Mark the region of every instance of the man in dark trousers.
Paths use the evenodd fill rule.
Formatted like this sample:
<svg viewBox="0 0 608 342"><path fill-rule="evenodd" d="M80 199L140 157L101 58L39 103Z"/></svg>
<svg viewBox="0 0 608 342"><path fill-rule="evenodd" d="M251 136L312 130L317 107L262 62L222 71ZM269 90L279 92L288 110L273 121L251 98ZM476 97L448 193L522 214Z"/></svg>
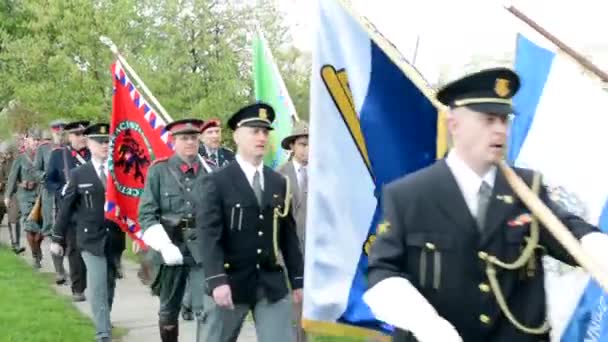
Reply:
<svg viewBox="0 0 608 342"><path fill-rule="evenodd" d="M55 193L49 191L45 185L49 164L50 157L53 150L61 148L61 139L62 133L65 123L60 120L55 120L50 123L50 129L43 132L43 138L36 151L34 163L35 169L39 174L39 178L43 186L40 188L40 192L42 209L42 232L45 237L52 235L52 229L54 225L54 218L56 213L55 206ZM63 256L52 255L52 258L56 274L55 284L64 284L66 280L66 276L63 261Z"/></svg>
<svg viewBox="0 0 608 342"><path fill-rule="evenodd" d="M56 211L61 207L66 185L71 175L72 170L79 166L84 165L90 158L90 153L86 145L86 136L82 135L85 129L90 123L87 121L75 121L69 123L64 126L64 131L68 136L69 143L63 147L52 151L49 160L46 178L46 186L47 190L55 195ZM77 302L86 300L84 293L86 286L86 268L80 252L77 248L75 229L68 229L65 236L66 244L66 249L65 253L68 259L73 300ZM62 270L56 266L56 272ZM57 281L61 280L58 274ZM55 264L60 261L54 260Z"/></svg>
<svg viewBox="0 0 608 342"><path fill-rule="evenodd" d="M88 137L88 146L91 153L91 160L73 171L66 187L62 205L58 213L51 249L54 254L63 254L65 246L67 231L75 228L69 227L75 218L76 239L78 248L81 252L87 268L87 282L89 290L89 300L96 330L96 341L103 342L110 342L112 330L110 316L114 295L116 276L116 254L124 248L125 235L115 223L106 219L104 210L106 187L108 175L107 162L109 151L109 126L106 122L89 126L83 133Z"/></svg>
<svg viewBox="0 0 608 342"><path fill-rule="evenodd" d="M200 139L202 143L199 148L199 154L211 162L215 167L220 168L233 161L234 161L234 153L230 149L221 146L222 138L222 134L221 121L218 119L210 119L205 122L202 128Z"/></svg>
<svg viewBox="0 0 608 342"><path fill-rule="evenodd" d="M191 272L202 272L200 265L201 261L200 248L192 248L201 241L195 229L195 214L199 209L200 198L206 196L201 186L201 180L210 169L198 156L199 136L203 121L196 119L182 119L169 124L165 127L174 137L175 154L168 159L156 160L148 171L144 189L139 205L139 222L143 231L142 239L156 256L155 260L160 269L152 285L153 293L159 296L160 301L159 318L159 331L162 342L177 342L179 333L179 314L188 277ZM200 276L200 284L193 284L192 303L202 303L202 284L204 277Z"/></svg>
<svg viewBox="0 0 608 342"><path fill-rule="evenodd" d="M289 201L290 195L285 177L262 164L267 145L269 132L275 116L273 108L266 104L260 103L244 107L229 118L228 125L234 132L233 136L237 146L236 161L203 178L202 201L196 222L200 234L208 297L204 308L208 315L205 324L207 342L221 342L236 341L243 322L249 312L253 313L258 341L263 342L281 341L290 342L295 340L293 325L293 303L300 303L302 299L303 271L303 260ZM279 263L279 253L283 256L286 269Z"/></svg>
<svg viewBox="0 0 608 342"><path fill-rule="evenodd" d="M378 225L377 236L369 257L369 289L364 298L377 318L410 332L420 341L530 341L549 341L549 327L547 320L542 255L546 253L569 264L575 264L574 260L540 223L513 191L497 165L503 158L504 147L507 141L508 115L512 113L511 100L520 87L519 76L509 69L497 68L474 73L447 85L437 93L437 99L450 108L446 123L453 140L453 147L446 158L386 186L383 193L385 221ZM514 168L517 173L582 244L583 248L595 255L607 255L608 237L581 219L565 211L551 201L538 173L526 169ZM395 338L410 339L402 330Z"/></svg>

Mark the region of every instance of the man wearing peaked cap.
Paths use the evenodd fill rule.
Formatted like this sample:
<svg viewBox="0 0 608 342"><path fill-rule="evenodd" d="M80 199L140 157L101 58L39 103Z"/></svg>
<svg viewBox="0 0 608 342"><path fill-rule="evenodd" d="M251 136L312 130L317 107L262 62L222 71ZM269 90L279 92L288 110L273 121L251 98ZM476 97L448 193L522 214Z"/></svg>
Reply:
<svg viewBox="0 0 608 342"><path fill-rule="evenodd" d="M199 149L199 153L202 157L211 161L218 168L222 167L228 163L232 162L234 159L234 152L227 148L222 146L221 147L222 135L221 121L218 119L211 119L206 121L201 130L201 141L202 143Z"/></svg>
<svg viewBox="0 0 608 342"><path fill-rule="evenodd" d="M203 265L205 271L207 292L205 307L208 314L205 325L207 342L235 341L245 318L250 311L255 313L256 331L259 341L294 341L293 320L293 300L297 304L302 301L303 261L292 213L292 206L286 201L290 196L286 178L262 164L268 141L269 130L275 117L274 109L267 104L257 103L245 107L236 112L228 121L228 126L234 130L233 137L237 146L236 161L202 179L202 192L205 196L197 213L197 229L200 234ZM279 261L279 253L283 255L285 268ZM288 278L290 286L285 283Z"/></svg>
<svg viewBox="0 0 608 342"><path fill-rule="evenodd" d="M174 155L167 159L157 160L150 166L139 205L139 220L143 233L142 240L151 248L151 258L159 269L152 284L152 290L160 299L159 318L159 331L162 342L177 342L179 333L179 315L189 276L191 294L190 307L183 308L186 319L192 319L192 311L202 313L203 278L204 279L200 249L197 245L201 240L195 230L196 212L200 210L200 203L206 195L202 187L202 180L210 169L199 157L199 135L204 121L196 119L185 119L172 122L166 128L174 139Z"/></svg>
<svg viewBox="0 0 608 342"><path fill-rule="evenodd" d="M66 245L67 231L76 230L76 245L86 265L86 281L89 292L88 297L96 330L96 341L104 342L111 341L111 327L110 314L114 296L115 282L117 275L116 255L124 250L125 242L125 236L116 223L105 218L105 212L106 188L108 176L109 138L109 125L105 123L97 123L88 126L82 133L88 137L87 144L91 154L91 159L83 165L73 170L66 187L54 229L53 242L50 250L57 255L63 255Z"/></svg>
<svg viewBox="0 0 608 342"><path fill-rule="evenodd" d="M295 219L297 232L302 253L304 254L305 249L304 245L305 239L306 223L307 201L308 177L308 139L309 131L308 124L304 121L300 120L295 123L291 134L283 139L281 143L282 148L291 152L291 159L279 168L279 172L289 179L292 189L293 195L292 200L293 214ZM295 310L296 320L298 323L296 334L298 342L306 341L306 337L301 326L302 305L297 305Z"/></svg>
<svg viewBox="0 0 608 342"><path fill-rule="evenodd" d="M55 196L56 212L61 207L63 195L72 172L76 167L83 165L90 159L90 152L87 147L87 138L83 133L90 122L85 120L80 120L67 123L64 127L64 132L66 132L68 137L68 143L63 147L54 149L51 153L46 171L45 186L47 190ZM74 301L85 301L84 291L86 288L86 267L79 251L76 245L76 233L74 229L68 229L65 236L66 248L65 253L68 259L72 291ZM63 274L63 265L62 256L58 256L53 259L56 272L56 282L61 283L65 282L65 277ZM72 223L70 227L75 226Z"/></svg>
<svg viewBox="0 0 608 342"><path fill-rule="evenodd" d="M410 331L419 341L537 341L550 340L545 300L542 251L571 265L576 263L565 249L541 227L525 205L513 191L497 165L502 159L507 137L508 114L513 112L511 100L521 86L518 75L505 67L477 72L448 84L437 92L438 100L449 107L447 126L453 140L453 147L446 158L386 185L383 191L384 219L378 226L375 240L369 256L368 276L370 288L363 297L376 317L401 329L395 338L406 338L404 330ZM516 172L586 248L593 250L594 245L603 246L604 260L608 260L608 238L583 220L567 212L551 201L538 173L528 169L514 168ZM519 257L524 262L511 265Z"/></svg>

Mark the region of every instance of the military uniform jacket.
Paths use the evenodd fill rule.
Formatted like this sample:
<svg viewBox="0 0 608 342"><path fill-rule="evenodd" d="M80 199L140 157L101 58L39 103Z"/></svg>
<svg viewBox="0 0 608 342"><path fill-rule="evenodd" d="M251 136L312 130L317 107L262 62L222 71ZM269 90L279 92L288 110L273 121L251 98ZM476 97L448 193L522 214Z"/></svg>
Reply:
<svg viewBox="0 0 608 342"><path fill-rule="evenodd" d="M42 180L46 177L46 173L51 155L52 151L57 147L50 142L44 142L37 148L34 160L34 164L35 168L39 175L39 179Z"/></svg>
<svg viewBox="0 0 608 342"><path fill-rule="evenodd" d="M5 198L10 198L12 194L17 192L27 196L35 197L38 189L38 175L34 167L33 155L27 151L19 154L12 164L6 187ZM24 181L30 185L31 189L26 189L23 185Z"/></svg>
<svg viewBox="0 0 608 342"><path fill-rule="evenodd" d="M201 180L205 175L205 170L198 158L190 169L179 156L175 154L168 159L156 161L148 170L144 190L139 203L139 222L143 232L148 228L157 224L161 224L161 216L175 216L187 219L196 219L195 213L198 209L200 200L205 196L201 186ZM183 236L187 246L180 245L174 241L184 253L186 248L196 263L201 263L200 248L193 248L199 241L194 225L190 231L182 232L187 236ZM158 263L162 263L162 258L159 254L153 259ZM166 231L170 237L174 235L172 231ZM164 229L169 230L169 226Z"/></svg>
<svg viewBox="0 0 608 342"><path fill-rule="evenodd" d="M279 250L274 251L273 230L273 213L275 208L282 209L285 203L286 189L285 177L264 166L263 176L264 184L262 207L260 208L252 188L238 162L234 162L202 179L205 197L197 214L197 229L200 229L202 241L203 266L206 275L207 288L210 294L218 286L226 284L230 285L234 304L256 304L258 289L262 289L267 299L272 302L282 298L289 292L283 267L279 265L276 254L282 253L288 273L288 278L293 289L303 288L303 260L296 233L294 221L290 211L284 218L279 219L276 244Z"/></svg>
<svg viewBox="0 0 608 342"><path fill-rule="evenodd" d="M529 335L520 331L503 315L489 286L485 270L487 254L493 255L506 262L513 262L520 254L530 229L530 221L522 219L529 211L513 192L501 172L497 170L492 196L489 202L484 229L480 232L451 171L445 161L441 160L427 168L387 185L383 194L385 221L372 247L369 259L369 287L373 286L382 280L391 277L406 277L434 307L438 313L456 328L464 341L548 341L548 335ZM541 259L543 251L556 258L570 264L576 263L544 227L540 227L540 247L536 252L531 273L527 275L527 267L513 271L497 268L499 283L508 305L515 318L528 327L538 327L546 320L544 281ZM572 232L577 239L596 229L579 218L565 211L549 200L546 189L541 188L540 198ZM530 186L533 178L533 171L515 168L516 173Z"/></svg>
<svg viewBox="0 0 608 342"><path fill-rule="evenodd" d="M63 186L67 183L66 174L68 179L72 170L77 167L84 164L80 162L79 158L75 156L78 154L85 162L90 160L90 153L87 148L80 151L76 151L70 146L69 145L56 149L52 151L49 160L46 176L46 180L45 184L47 189L50 193L56 194L57 198L61 198L61 193Z"/></svg>
<svg viewBox="0 0 608 342"><path fill-rule="evenodd" d="M105 189L91 161L75 169L74 169L65 192L62 205L57 215L53 236L54 241L64 243L67 230L72 228L72 219L75 223L77 248L98 256L111 256L123 250L125 245L125 235L115 223L105 218Z"/></svg>
<svg viewBox="0 0 608 342"><path fill-rule="evenodd" d="M219 147L217 154L217 162L210 158L203 143L199 148L199 154L208 161L212 162L216 167L220 168L235 160L235 156L232 151L224 147Z"/></svg>

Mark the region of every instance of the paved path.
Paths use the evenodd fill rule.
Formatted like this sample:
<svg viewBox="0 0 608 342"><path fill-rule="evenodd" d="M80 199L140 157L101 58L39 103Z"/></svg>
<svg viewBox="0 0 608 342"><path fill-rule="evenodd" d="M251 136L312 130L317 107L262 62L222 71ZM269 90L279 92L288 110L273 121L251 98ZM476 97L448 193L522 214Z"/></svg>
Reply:
<svg viewBox="0 0 608 342"><path fill-rule="evenodd" d="M149 288L142 285L137 276L138 265L123 258L123 271L125 278L118 280L112 313L112 323L116 326L128 329L128 334L122 339L126 342L155 342L160 341L157 324L158 298L150 295ZM193 321L180 321L180 341L189 342L195 342L195 325ZM42 267L41 272L47 272L54 273L49 248L49 241L45 240L42 247L43 251ZM241 332L238 342L256 342L255 331L252 322L246 322ZM90 307L88 302L73 303L80 311L90 317ZM0 241L5 243L9 240L6 225L0 225ZM57 292L63 295L71 296L70 286L55 286ZM29 248L22 256L31 264L32 260L31 254ZM26 243L23 235L21 243ZM64 266L68 268L67 258Z"/></svg>

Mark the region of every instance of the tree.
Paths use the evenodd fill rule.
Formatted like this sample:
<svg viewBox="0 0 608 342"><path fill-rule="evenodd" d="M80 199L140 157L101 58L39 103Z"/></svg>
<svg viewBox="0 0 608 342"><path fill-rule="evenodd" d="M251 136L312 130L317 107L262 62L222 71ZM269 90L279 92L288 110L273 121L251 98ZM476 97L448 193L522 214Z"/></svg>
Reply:
<svg viewBox="0 0 608 342"><path fill-rule="evenodd" d="M261 28L274 48L283 51L279 60L288 87L300 114L307 112L308 92L306 64L296 50L289 50L290 40L275 1L261 0L254 3L244 0L227 1L211 0L67 0L62 1L18 0L6 0L0 7L0 80L3 86L0 92L0 107L5 107L10 100L16 103L5 115L19 121L20 128L36 123L42 124L57 117L73 119L107 120L111 109L111 84L110 65L114 59L109 50L99 42L99 35L109 36L174 119L190 116L225 119L240 106L253 100L251 72L251 42L256 28ZM18 124L10 122L14 129Z"/></svg>

